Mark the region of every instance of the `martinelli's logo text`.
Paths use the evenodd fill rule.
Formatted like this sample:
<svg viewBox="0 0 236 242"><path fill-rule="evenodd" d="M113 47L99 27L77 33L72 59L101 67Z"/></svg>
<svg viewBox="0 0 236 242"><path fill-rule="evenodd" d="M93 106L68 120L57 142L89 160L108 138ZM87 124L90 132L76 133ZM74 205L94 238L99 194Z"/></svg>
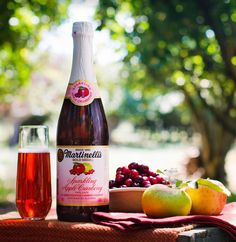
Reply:
<svg viewBox="0 0 236 242"><path fill-rule="evenodd" d="M76 162L81 161L92 159L101 159L103 155L101 150L85 148L67 149L63 149L59 148L57 152L57 158L58 162L62 162L65 158L67 159L71 159Z"/></svg>
<svg viewBox="0 0 236 242"><path fill-rule="evenodd" d="M70 150L66 149L64 151L65 158L70 158L87 159L94 159L98 158L98 159L102 158L102 152L100 151L96 151L96 150L91 152L83 151L78 151L74 152Z"/></svg>

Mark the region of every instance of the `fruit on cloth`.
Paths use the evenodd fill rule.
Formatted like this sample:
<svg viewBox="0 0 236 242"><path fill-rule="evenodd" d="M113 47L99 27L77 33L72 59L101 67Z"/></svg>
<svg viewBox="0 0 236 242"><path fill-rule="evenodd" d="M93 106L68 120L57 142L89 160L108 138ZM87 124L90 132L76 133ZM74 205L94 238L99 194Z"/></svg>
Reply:
<svg viewBox="0 0 236 242"><path fill-rule="evenodd" d="M167 181L157 173L152 171L150 171L149 167L145 165L136 163L137 162L133 162L128 165L129 166L118 167L116 171L116 175L115 180L110 180L109 184L109 188L121 188L128 187L148 187L154 184L163 184L167 185L170 183Z"/></svg>
<svg viewBox="0 0 236 242"><path fill-rule="evenodd" d="M224 207L226 203L227 197L230 193L224 186L221 182L214 180L208 179L204 179L200 178L195 181L191 184L191 183L184 189L189 195L191 197L192 203L191 214L202 215L219 215Z"/></svg>
<svg viewBox="0 0 236 242"><path fill-rule="evenodd" d="M192 203L192 202L189 195L184 191L180 189L172 188L168 186L160 184L156 184L151 186L144 191L142 198L142 205L144 213L149 217L163 217L183 215L188 215L191 209Z"/></svg>

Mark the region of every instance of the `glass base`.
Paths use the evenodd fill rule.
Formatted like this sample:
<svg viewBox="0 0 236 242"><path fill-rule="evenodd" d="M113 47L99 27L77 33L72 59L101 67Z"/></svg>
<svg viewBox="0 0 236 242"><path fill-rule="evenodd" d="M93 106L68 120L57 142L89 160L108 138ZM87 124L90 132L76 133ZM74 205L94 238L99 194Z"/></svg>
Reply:
<svg viewBox="0 0 236 242"><path fill-rule="evenodd" d="M43 217L44 218L38 217L23 217L22 219L30 221L38 221L46 219Z"/></svg>

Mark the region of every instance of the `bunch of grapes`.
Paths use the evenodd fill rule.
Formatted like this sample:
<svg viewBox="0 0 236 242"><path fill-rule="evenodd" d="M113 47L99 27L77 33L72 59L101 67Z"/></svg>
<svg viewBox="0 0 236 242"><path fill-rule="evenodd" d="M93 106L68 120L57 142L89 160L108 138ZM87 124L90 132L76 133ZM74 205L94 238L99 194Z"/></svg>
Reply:
<svg viewBox="0 0 236 242"><path fill-rule="evenodd" d="M116 171L116 175L115 180L110 180L109 183L109 187L110 189L115 188L136 187L148 187L154 184L164 184L168 185L169 183L168 181L155 172L149 170L149 167L145 165L133 162L128 165L128 167L118 167Z"/></svg>

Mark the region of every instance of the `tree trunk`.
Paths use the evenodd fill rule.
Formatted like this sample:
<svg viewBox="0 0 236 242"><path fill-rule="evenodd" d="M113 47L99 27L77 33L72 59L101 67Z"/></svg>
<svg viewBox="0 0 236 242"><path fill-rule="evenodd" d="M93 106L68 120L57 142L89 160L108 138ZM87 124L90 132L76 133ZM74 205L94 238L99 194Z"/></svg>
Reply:
<svg viewBox="0 0 236 242"><path fill-rule="evenodd" d="M225 160L226 156L232 145L234 141L234 136L231 134L225 131L225 129L216 122L208 112L204 119L198 120L198 124L195 124L197 128L201 135L200 154L200 166L205 170L203 175L206 179L208 177L212 179L216 179L219 180L225 184L227 184L227 181L225 169Z"/></svg>

